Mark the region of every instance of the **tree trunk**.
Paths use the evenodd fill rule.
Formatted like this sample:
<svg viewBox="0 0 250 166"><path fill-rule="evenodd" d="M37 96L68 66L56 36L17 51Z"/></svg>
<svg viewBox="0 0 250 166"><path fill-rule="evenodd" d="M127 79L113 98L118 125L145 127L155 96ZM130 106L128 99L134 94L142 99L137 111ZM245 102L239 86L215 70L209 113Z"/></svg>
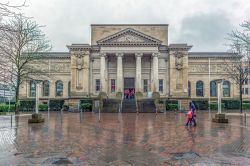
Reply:
<svg viewBox="0 0 250 166"><path fill-rule="evenodd" d="M240 113L242 113L242 83L240 83Z"/></svg>
<svg viewBox="0 0 250 166"><path fill-rule="evenodd" d="M18 75L17 82L16 86L15 91L16 89L15 94L16 95L15 98L16 99L15 106L15 114L19 114L19 94L20 82L20 78Z"/></svg>

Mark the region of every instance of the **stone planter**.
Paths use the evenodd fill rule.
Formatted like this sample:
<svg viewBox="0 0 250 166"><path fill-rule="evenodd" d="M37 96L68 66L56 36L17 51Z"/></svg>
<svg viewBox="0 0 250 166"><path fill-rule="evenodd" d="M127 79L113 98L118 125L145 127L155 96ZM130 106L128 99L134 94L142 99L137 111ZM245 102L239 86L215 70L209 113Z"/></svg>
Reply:
<svg viewBox="0 0 250 166"><path fill-rule="evenodd" d="M35 112L33 115L32 113L32 118L28 120L28 123L40 123L44 122L44 119L41 113L36 114Z"/></svg>
<svg viewBox="0 0 250 166"><path fill-rule="evenodd" d="M218 112L216 115L215 113L215 118L212 119L213 122L220 123L228 123L228 119L226 118L225 114L220 113L220 115Z"/></svg>

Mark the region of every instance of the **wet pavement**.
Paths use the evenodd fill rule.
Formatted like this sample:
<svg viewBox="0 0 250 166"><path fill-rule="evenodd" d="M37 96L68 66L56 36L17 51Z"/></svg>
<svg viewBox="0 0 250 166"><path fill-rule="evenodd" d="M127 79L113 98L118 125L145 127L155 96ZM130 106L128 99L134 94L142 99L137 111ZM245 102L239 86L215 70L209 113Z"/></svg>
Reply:
<svg viewBox="0 0 250 166"><path fill-rule="evenodd" d="M244 122L244 118L237 116L229 116L229 124L224 124L214 123L208 120L208 113L198 111L197 118L198 123L196 127L189 126L185 128L184 124L186 120L185 114L172 112L157 115L148 113L138 115L133 113L123 114L106 113L100 115L100 123L98 114L92 113L84 113L80 123L80 113L63 113L63 120L58 112L51 112L49 117L45 112L45 122L40 124L27 124L29 116L13 117L12 124L10 116L0 116L0 165L6 166L11 165L87 165L113 166L120 165L130 166L139 165L148 165L152 166L165 165L250 165L250 117L247 117L247 123Z"/></svg>

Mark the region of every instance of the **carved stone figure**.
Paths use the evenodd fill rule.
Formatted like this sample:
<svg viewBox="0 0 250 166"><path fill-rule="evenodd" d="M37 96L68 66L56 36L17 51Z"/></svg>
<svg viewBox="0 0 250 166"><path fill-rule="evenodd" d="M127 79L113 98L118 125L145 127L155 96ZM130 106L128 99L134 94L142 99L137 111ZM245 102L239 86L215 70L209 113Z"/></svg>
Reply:
<svg viewBox="0 0 250 166"><path fill-rule="evenodd" d="M136 36L134 36L130 34L126 34L126 35L120 37L115 40L111 41L114 42L129 43L144 42L146 42L144 40Z"/></svg>
<svg viewBox="0 0 250 166"><path fill-rule="evenodd" d="M181 70L183 67L183 60L184 54L181 52L177 51L174 53L175 57L175 62L176 68L177 70Z"/></svg>

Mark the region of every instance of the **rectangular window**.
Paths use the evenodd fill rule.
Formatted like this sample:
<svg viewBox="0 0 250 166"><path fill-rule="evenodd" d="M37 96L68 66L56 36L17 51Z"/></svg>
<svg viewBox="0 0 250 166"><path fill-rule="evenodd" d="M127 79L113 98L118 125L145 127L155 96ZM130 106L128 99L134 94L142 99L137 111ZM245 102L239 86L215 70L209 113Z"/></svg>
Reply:
<svg viewBox="0 0 250 166"><path fill-rule="evenodd" d="M111 79L111 92L114 93L116 89L115 80L116 79Z"/></svg>
<svg viewBox="0 0 250 166"><path fill-rule="evenodd" d="M99 92L100 90L100 79L96 79L96 92Z"/></svg>
<svg viewBox="0 0 250 166"><path fill-rule="evenodd" d="M247 87L246 89L245 87L245 94L248 95L248 91L249 92Z"/></svg>
<svg viewBox="0 0 250 166"><path fill-rule="evenodd" d="M30 97L35 97L36 95L36 83L34 81L30 81Z"/></svg>
<svg viewBox="0 0 250 166"><path fill-rule="evenodd" d="M143 88L144 92L148 92L148 79L144 79L143 82Z"/></svg>
<svg viewBox="0 0 250 166"><path fill-rule="evenodd" d="M244 88L242 88L242 94L244 94Z"/></svg>
<svg viewBox="0 0 250 166"><path fill-rule="evenodd" d="M159 79L159 92L163 93L163 79Z"/></svg>

